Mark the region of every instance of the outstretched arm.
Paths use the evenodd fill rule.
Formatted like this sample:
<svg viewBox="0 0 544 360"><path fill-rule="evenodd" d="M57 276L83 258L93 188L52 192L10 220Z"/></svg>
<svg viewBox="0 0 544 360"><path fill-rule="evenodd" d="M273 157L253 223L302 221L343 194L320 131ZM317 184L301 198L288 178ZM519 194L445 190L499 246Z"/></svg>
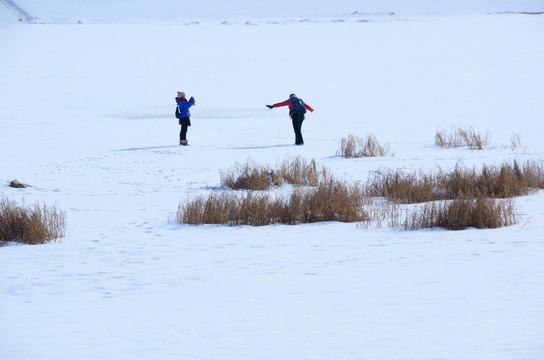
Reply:
<svg viewBox="0 0 544 360"><path fill-rule="evenodd" d="M272 105L272 108L285 106L289 106L291 104L290 100L285 100L287 101L280 102Z"/></svg>

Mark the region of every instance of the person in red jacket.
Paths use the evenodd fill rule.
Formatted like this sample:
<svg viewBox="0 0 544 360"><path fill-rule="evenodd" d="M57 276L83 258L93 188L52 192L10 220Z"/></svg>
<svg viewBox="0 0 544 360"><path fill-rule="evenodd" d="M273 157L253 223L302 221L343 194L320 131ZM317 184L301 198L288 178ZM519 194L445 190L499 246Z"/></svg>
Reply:
<svg viewBox="0 0 544 360"><path fill-rule="evenodd" d="M302 122L304 121L305 117L306 109L313 113L314 109L299 98L294 94L290 94L289 98L288 100L271 105L266 105L270 110L276 107L289 106L289 114L292 120L293 127L295 134L295 145L303 145L304 143L301 131Z"/></svg>

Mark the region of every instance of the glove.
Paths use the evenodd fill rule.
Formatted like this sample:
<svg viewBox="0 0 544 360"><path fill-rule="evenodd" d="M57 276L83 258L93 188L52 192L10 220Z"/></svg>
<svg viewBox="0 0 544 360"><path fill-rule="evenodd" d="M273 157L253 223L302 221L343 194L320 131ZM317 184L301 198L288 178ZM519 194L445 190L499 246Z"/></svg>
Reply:
<svg viewBox="0 0 544 360"><path fill-rule="evenodd" d="M272 109L273 109L273 106L271 105L266 105L267 108Z"/></svg>

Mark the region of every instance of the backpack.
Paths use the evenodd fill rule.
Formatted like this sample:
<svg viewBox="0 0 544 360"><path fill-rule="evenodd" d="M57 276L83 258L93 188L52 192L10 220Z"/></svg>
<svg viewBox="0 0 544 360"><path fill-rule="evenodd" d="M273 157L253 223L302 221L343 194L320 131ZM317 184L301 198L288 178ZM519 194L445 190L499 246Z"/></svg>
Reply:
<svg viewBox="0 0 544 360"><path fill-rule="evenodd" d="M180 115L179 106L176 106L175 117L179 119L180 117Z"/></svg>
<svg viewBox="0 0 544 360"><path fill-rule="evenodd" d="M306 108L304 103L302 99L298 98L293 96L293 97L290 98L290 100L293 104L293 109L292 113L295 114L305 114L306 112Z"/></svg>

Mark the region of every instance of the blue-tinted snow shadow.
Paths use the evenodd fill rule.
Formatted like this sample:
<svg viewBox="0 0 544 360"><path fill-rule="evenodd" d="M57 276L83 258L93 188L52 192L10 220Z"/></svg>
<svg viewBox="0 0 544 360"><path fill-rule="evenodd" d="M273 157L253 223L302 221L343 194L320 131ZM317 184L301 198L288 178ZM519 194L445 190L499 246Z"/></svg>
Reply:
<svg viewBox="0 0 544 360"><path fill-rule="evenodd" d="M175 148L180 147L177 145L166 145L162 146L156 146L144 147L140 147L121 149L110 150L115 152L130 151L149 150L159 149L170 148Z"/></svg>
<svg viewBox="0 0 544 360"><path fill-rule="evenodd" d="M272 148L291 147L296 145L286 144L279 144L279 145L260 146L256 146L236 147L224 147L219 149L226 150L248 150L265 149Z"/></svg>

